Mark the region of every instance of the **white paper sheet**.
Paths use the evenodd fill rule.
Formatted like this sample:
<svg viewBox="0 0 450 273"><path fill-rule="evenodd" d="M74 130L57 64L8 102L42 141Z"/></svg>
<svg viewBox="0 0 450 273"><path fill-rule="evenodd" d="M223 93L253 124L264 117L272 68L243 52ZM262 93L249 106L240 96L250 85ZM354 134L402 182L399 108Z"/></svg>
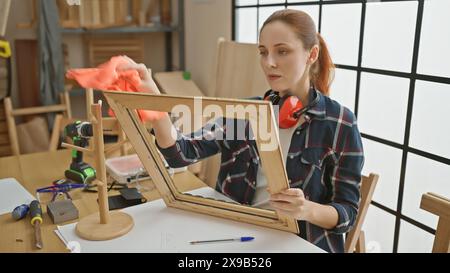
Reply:
<svg viewBox="0 0 450 273"><path fill-rule="evenodd" d="M18 181L14 178L7 178L5 179L0 179L0 214L11 213L14 208L20 205L25 204L29 204L35 199Z"/></svg>
<svg viewBox="0 0 450 273"><path fill-rule="evenodd" d="M220 193L209 187L205 187L187 192L188 193L194 196L201 196L207 198L211 198L217 200L229 202L239 204L239 203L221 193Z"/></svg>
<svg viewBox="0 0 450 273"><path fill-rule="evenodd" d="M107 241L89 241L79 238L75 232L75 223L63 226L58 226L59 235L63 237L63 242L71 248L83 253L100 252L261 252L325 252L294 234L244 223L173 208L167 208L162 199L121 210L133 216L135 226L129 233L119 238ZM212 244L190 245L190 241L234 238L242 236L251 236L256 238L252 241L246 242L216 243ZM195 193L199 193L198 189Z"/></svg>

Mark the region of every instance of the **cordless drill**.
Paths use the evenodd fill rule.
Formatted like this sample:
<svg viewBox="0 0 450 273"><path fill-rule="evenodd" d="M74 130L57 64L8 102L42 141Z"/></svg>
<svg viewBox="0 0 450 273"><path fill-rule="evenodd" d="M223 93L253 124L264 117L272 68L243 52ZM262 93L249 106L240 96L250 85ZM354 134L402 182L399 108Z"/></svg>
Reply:
<svg viewBox="0 0 450 273"><path fill-rule="evenodd" d="M72 161L69 169L65 171L65 177L70 180L79 183L88 184L96 178L96 173L95 169L88 164L83 161L83 153L74 149L72 152ZM77 121L77 122L67 125L64 130L64 135L71 138L73 142L73 145L84 148L88 145L89 138L93 136L93 131L92 124L88 122Z"/></svg>

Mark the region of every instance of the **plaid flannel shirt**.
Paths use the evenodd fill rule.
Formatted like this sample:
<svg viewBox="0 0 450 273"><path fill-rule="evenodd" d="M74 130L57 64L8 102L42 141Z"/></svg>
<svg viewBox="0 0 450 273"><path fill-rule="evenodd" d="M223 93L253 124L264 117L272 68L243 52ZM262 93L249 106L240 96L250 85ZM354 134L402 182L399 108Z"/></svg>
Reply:
<svg viewBox="0 0 450 273"><path fill-rule="evenodd" d="M320 98L318 103L305 113L305 122L297 127L292 137L286 164L286 170L291 188L299 188L303 190L306 199L314 202L334 207L338 213L338 223L335 228L328 230L304 221L298 221L300 230L300 236L319 247L329 252L344 252L344 234L351 230L355 222L359 206L361 173L364 161L362 142L354 114L349 110L330 98L315 90L310 93L310 101L315 91ZM216 190L243 204L251 205L255 192L259 159L255 140L248 138L241 140L236 140L237 132L233 132L235 140L227 140L225 136L228 128L239 128L239 122L245 122L246 136L249 136L249 127L247 121L239 120L221 119L189 135L182 135L179 131L177 142L172 146L164 149L156 144L170 166L175 168L189 165L221 152L221 165L216 186Z"/></svg>

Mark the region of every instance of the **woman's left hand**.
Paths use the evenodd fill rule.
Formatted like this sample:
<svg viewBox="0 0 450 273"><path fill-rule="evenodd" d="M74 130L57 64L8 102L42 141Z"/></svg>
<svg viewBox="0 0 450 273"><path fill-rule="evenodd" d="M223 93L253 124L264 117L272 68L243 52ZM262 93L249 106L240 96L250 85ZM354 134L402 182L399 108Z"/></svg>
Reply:
<svg viewBox="0 0 450 273"><path fill-rule="evenodd" d="M280 192L276 194L272 194L270 198L270 204L276 211L279 214L292 217L298 220L306 220L310 219L312 212L312 202L306 199L302 190L297 188L291 188Z"/></svg>

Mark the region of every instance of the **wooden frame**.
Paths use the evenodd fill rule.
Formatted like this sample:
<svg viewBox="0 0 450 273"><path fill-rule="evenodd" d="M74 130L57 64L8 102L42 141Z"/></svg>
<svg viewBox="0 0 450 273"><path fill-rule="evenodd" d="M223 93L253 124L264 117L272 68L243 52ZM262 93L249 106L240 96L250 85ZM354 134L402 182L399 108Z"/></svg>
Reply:
<svg viewBox="0 0 450 273"><path fill-rule="evenodd" d="M267 101L257 101L215 98L160 95L137 93L118 92L104 91L105 97L138 155L167 206L173 207L239 221L295 233L299 233L298 222L290 217L280 216L274 211L268 210L222 201L195 196L179 192L159 156L156 146L153 142L149 133L139 119L135 110L142 109L166 112L171 112L174 107L180 105L186 106L194 113L195 99L201 99L202 113L206 106L212 105L220 107L227 118L226 105L240 105L244 107L253 105L257 108L267 110L266 118L261 116L259 110L249 114L249 120L253 129L264 118L270 128L275 128L276 124L273 113L272 105ZM275 141L276 149L267 151L261 148L264 143L258 134L254 134L262 163L268 183L269 192L276 193L288 188L289 184L282 157L277 130L271 130L270 141Z"/></svg>

